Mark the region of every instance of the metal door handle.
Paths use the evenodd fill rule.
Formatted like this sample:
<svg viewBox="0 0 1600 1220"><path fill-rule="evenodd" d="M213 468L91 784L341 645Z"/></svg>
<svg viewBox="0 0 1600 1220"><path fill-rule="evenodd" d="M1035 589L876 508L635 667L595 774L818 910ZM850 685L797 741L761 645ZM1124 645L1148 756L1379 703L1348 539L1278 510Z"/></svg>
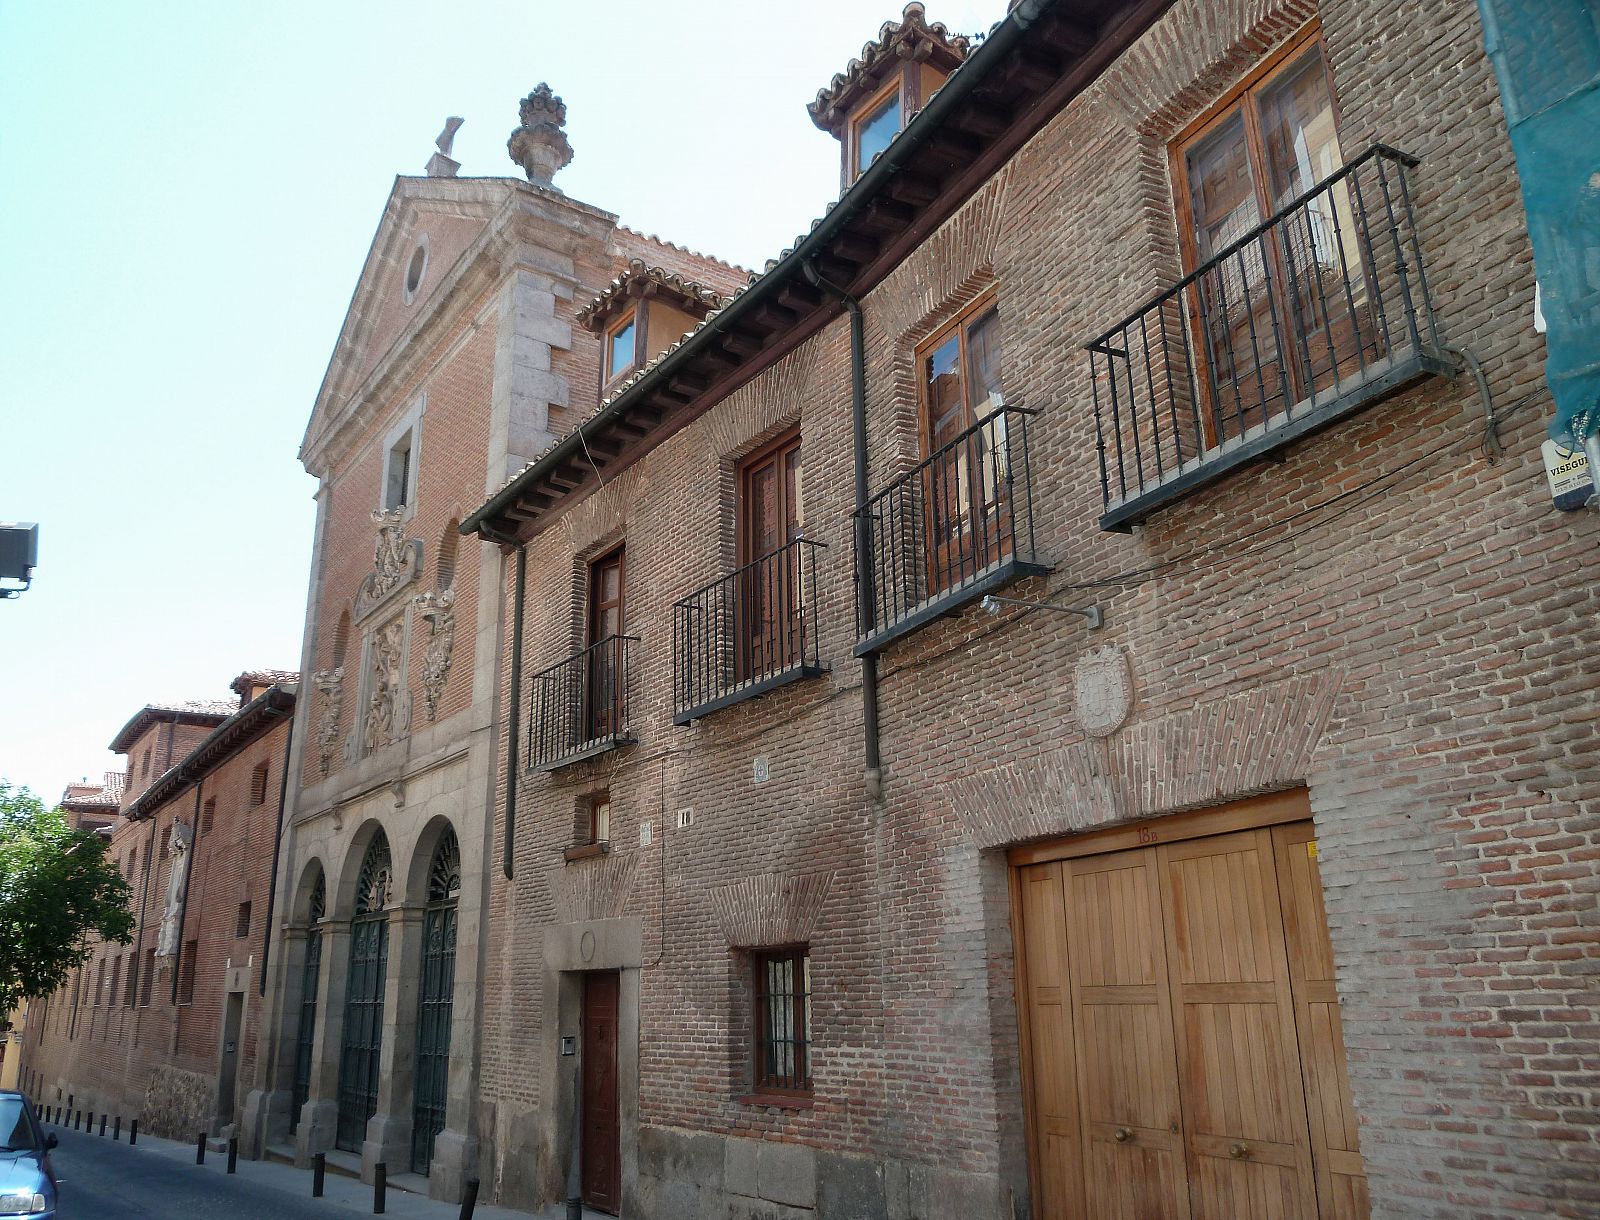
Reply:
<svg viewBox="0 0 1600 1220"><path fill-rule="evenodd" d="M1133 1136L1133 1132L1131 1128L1124 1126L1116 1128L1114 1134L1114 1138L1117 1142L1122 1143L1129 1141Z"/></svg>
<svg viewBox="0 0 1600 1220"><path fill-rule="evenodd" d="M1248 1158L1250 1151L1247 1145L1243 1143L1235 1143L1230 1146L1229 1155L1232 1159L1239 1160Z"/></svg>

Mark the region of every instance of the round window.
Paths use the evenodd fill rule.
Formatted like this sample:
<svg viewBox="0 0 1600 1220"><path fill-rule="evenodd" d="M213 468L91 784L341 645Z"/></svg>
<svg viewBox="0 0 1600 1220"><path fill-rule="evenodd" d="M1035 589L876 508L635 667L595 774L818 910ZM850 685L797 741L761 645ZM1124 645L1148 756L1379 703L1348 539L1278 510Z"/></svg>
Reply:
<svg viewBox="0 0 1600 1220"><path fill-rule="evenodd" d="M408 265L405 277L405 294L408 302L412 299L420 285L426 269L427 259L427 249L426 244L419 244L414 250Z"/></svg>

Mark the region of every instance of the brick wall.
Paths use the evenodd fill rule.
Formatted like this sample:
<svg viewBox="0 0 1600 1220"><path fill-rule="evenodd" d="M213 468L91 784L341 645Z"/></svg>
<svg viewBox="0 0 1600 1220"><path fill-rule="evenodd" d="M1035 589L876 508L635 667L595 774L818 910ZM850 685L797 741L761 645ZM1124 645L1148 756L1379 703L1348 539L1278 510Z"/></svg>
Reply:
<svg viewBox="0 0 1600 1220"><path fill-rule="evenodd" d="M1104 607L1108 628L1091 637L1076 617L959 612L892 645L882 657L883 804L866 797L852 603L847 338L841 321L566 511L529 545L523 683L579 646L581 564L620 540L628 547L629 633L642 637L630 695L639 744L551 774L519 776L514 881L495 879L483 1028L485 1124L499 1196L517 1204L559 1197L563 1084L548 1056L561 1015L545 950L553 930L614 918L640 927L637 1164L631 1204L644 1216L780 1202L850 1215L837 1186L875 1162L881 1208L924 1197L928 1215L1009 1215L1028 1195L1003 846L1305 783L1315 814L1363 1150L1378 1216L1592 1215L1597 1126L1584 1101L1592 1084L1597 771L1589 726L1600 670L1594 594L1581 566L1596 542L1596 519L1552 510L1536 454L1548 408L1531 317L1531 260L1506 131L1472 5L1333 0L1320 6L1349 158L1379 140L1423 158L1413 182L1422 253L1446 341L1479 356L1502 414L1503 460L1484 459L1482 408L1470 379L1433 380L1167 507L1130 535L1103 533L1085 342L1180 275L1165 146L1249 65L1301 27L1312 6L1181 2L1093 89L1061 114L866 301L872 486L917 460L914 344L991 285L999 294L1005 399L1040 410L1031 434L1038 541L1054 572L1007 589L1016 598ZM821 652L832 671L676 729L670 725L672 602L730 568L732 463L793 420L803 431L808 536L831 544L820 573ZM815 1092L806 1109L748 1104L748 958L718 914L722 886L824 887L813 932ZM1133 721L1107 743L1087 741L1077 726L1071 675L1082 654L1101 644L1123 651L1137 691ZM810 1201L746 1190L744 1135L816 1149ZM614 802L611 855L564 864L579 799L604 786ZM1254 763L1229 762L1248 737Z"/></svg>
<svg viewBox="0 0 1600 1220"><path fill-rule="evenodd" d="M45 1105L67 1104L142 1120L144 1130L189 1139L199 1127L213 1125L222 1024L229 968L243 968L244 995L236 1107L253 1072L259 1001L256 984L265 930L288 727L282 719L200 781L135 822L120 818L112 836L111 856L129 875L136 924L131 945L100 945L80 972L82 984L70 983L45 1001L45 1019L31 1025L25 1061L41 1082L37 1097ZM147 984L146 957L158 944L172 862L166 847L174 820L193 826L200 820L192 845L187 902L180 941L186 954L195 945L192 1000L174 1003L174 958L155 956ZM267 766L263 802L252 804L256 767ZM240 903L251 906L248 936L236 937ZM138 981L130 998L126 981L130 968ZM106 981L97 994L89 984L102 976ZM210 801L216 801L209 826L204 811ZM120 982L111 994L113 972Z"/></svg>

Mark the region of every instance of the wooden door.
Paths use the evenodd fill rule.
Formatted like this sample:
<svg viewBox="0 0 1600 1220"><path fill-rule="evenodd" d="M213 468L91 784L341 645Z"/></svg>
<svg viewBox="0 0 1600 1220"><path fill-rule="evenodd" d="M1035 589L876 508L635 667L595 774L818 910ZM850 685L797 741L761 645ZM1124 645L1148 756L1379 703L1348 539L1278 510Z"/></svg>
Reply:
<svg viewBox="0 0 1600 1220"><path fill-rule="evenodd" d="M1155 851L1147 849L1064 862L1072 1013L1077 1045L1078 1085L1083 1128L1087 1215L1113 1220L1185 1220L1189 1216L1177 1067Z"/></svg>
<svg viewBox="0 0 1600 1220"><path fill-rule="evenodd" d="M1364 1220L1370 1210L1370 1199L1359 1147L1357 1120L1351 1094L1314 831L1310 823L1276 827L1272 830L1300 1048L1318 1196L1323 1220Z"/></svg>
<svg viewBox="0 0 1600 1220"><path fill-rule="evenodd" d="M1370 1209L1349 1088L1312 828L1307 821L1236 831L1213 820L1206 827L1230 832L1172 841L1162 824L1111 833L1098 854L1092 842L1068 845L1062 857L1016 869L1016 920L1021 932L1020 988L1036 1210L1041 1220L1076 1220L1084 1216L1152 1220L1364 1220ZM1294 809L1294 798L1262 798Z"/></svg>
<svg viewBox="0 0 1600 1220"><path fill-rule="evenodd" d="M795 432L755 455L743 467L741 476L740 581L734 660L736 679L745 681L781 671L796 660L803 650L802 630L804 585L797 549L790 546L799 537L803 521L803 492L800 438Z"/></svg>
<svg viewBox="0 0 1600 1220"><path fill-rule="evenodd" d="M617 1068L619 991L619 975L613 972L584 974L582 1013L582 1147L581 1152L583 1203L615 1215L620 1211L620 1129Z"/></svg>
<svg viewBox="0 0 1600 1220"><path fill-rule="evenodd" d="M620 733L623 727L622 649L618 637L623 633L624 607L625 557L623 548L619 547L592 563L590 570L587 665L585 697L585 741L597 741Z"/></svg>
<svg viewBox="0 0 1600 1220"><path fill-rule="evenodd" d="M1174 1021L1177 1029L1192 1203L1196 1217L1211 1220L1295 1220L1316 1215L1309 1140L1270 831L1258 830L1158 847Z"/></svg>

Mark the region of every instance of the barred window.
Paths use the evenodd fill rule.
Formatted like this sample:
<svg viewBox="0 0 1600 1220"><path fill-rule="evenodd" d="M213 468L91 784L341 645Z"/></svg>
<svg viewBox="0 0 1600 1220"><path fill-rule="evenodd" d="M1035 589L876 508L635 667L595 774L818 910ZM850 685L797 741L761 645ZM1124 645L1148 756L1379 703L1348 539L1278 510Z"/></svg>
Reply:
<svg viewBox="0 0 1600 1220"><path fill-rule="evenodd" d="M755 1052L754 1081L757 1092L809 1093L812 1086L810 1060L810 987L808 947L800 947L755 954Z"/></svg>

